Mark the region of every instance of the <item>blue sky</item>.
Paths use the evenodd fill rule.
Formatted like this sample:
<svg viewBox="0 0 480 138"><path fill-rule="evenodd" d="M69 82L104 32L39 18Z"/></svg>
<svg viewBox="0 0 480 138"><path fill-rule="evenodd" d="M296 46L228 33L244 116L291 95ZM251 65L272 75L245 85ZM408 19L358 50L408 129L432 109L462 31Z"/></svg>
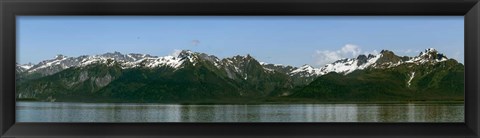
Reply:
<svg viewBox="0 0 480 138"><path fill-rule="evenodd" d="M355 57L359 54L375 53L385 49L392 50L398 55L416 56L426 48L434 48L447 55L447 57L456 59L463 63L464 31L464 25L463 16L139 16L17 16L17 63L37 63L43 60L52 58L58 54L74 57L82 55L93 55L116 51L124 53L142 53L160 56L170 55L176 50L185 49L215 55L220 58L249 54L263 62L298 66L309 64L318 67L337 59Z"/></svg>

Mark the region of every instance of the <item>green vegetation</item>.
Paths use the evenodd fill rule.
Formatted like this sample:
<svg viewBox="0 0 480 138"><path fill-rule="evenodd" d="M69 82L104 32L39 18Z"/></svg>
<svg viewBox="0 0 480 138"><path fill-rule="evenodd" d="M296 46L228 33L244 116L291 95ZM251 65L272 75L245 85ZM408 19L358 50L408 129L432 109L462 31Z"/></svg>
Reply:
<svg viewBox="0 0 480 138"><path fill-rule="evenodd" d="M437 101L441 100L448 101L454 101L463 100L464 92L464 67L455 61L451 60L434 65L421 65L407 64L399 66L395 68L385 69L378 69L358 70L344 76L336 73L332 73L319 77L313 82L291 95L290 97L305 98L311 98L323 101ZM415 72L409 85L408 81L413 73L411 72ZM413 68L408 66L418 66Z"/></svg>
<svg viewBox="0 0 480 138"><path fill-rule="evenodd" d="M249 56L244 57L234 57L230 59L234 65L220 68L208 61L208 57L200 58L194 62L185 62L181 68L173 68L166 66L154 68L145 68L139 67L126 69L122 69L121 65L113 62L106 64L93 64L82 67L70 68L48 76L41 77L37 74L29 75L17 75L17 100L51 101L60 102L126 102L204 104L249 104L272 103L325 103L336 102L374 103L436 101L440 102L447 101L463 101L464 93L464 66L456 61L451 59L442 62L421 64L407 63L393 67L369 68L362 70L357 70L348 74L329 73L316 78L306 77L302 79L313 79L313 81L301 81L299 77L294 78L286 73L288 71L268 71L257 61ZM395 63L404 59L386 51L385 56L377 62L381 63ZM237 73L230 72L236 69ZM303 82L311 82L307 84Z"/></svg>

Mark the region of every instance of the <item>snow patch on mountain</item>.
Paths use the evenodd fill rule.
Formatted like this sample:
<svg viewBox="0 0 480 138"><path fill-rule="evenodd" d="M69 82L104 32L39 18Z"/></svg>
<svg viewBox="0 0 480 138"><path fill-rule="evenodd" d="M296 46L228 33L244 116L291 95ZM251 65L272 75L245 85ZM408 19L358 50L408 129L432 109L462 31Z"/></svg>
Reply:
<svg viewBox="0 0 480 138"><path fill-rule="evenodd" d="M328 64L320 68L315 68L309 65L305 65L291 72L289 75L293 76L302 73L304 77L316 76L320 76L328 73L333 72L345 74L348 74L356 70L361 70L371 66L375 64L378 59L383 55L379 54L377 55L369 55L369 57L364 56L360 56L357 58L353 58L349 59L347 58L339 60L333 63ZM367 60L365 61L362 60Z"/></svg>
<svg viewBox="0 0 480 138"><path fill-rule="evenodd" d="M301 67L297 69L296 69L289 73L289 75L293 76L297 74L302 74L299 76L305 77L316 76L325 74L320 70L322 69L315 68L309 65L306 64Z"/></svg>
<svg viewBox="0 0 480 138"><path fill-rule="evenodd" d="M20 65L18 66L24 70L27 70L33 67L35 65L31 64L22 64L24 65Z"/></svg>
<svg viewBox="0 0 480 138"><path fill-rule="evenodd" d="M168 66L176 69L181 67L180 66L184 63L182 62L186 61L178 57L170 56L167 56L163 57L148 57L138 60L131 62L127 62L121 63L123 69L134 68L138 67L155 68L163 66Z"/></svg>
<svg viewBox="0 0 480 138"><path fill-rule="evenodd" d="M410 75L410 77L407 83L407 87L410 87L411 83L411 82L413 79L415 75L415 72L412 72Z"/></svg>
<svg viewBox="0 0 480 138"><path fill-rule="evenodd" d="M61 63L67 59L67 57L62 55L56 55L54 59L43 61L36 65L31 67L29 71L28 69L28 72L32 72L36 71L40 69L42 69L56 65L60 65L63 69L67 68L67 66L62 64Z"/></svg>
<svg viewBox="0 0 480 138"><path fill-rule="evenodd" d="M380 58L384 57L384 53L381 53L374 55L369 54L368 57L364 55L361 55L356 58L347 58L341 59L329 64L319 68L315 68L309 65L305 65L296 69L289 73L290 76L298 75L306 77L315 76L320 76L332 72L340 73L345 75L351 73L356 70L363 70L371 67L374 68L390 68L398 66L407 63L421 64L428 63L434 64L440 62L447 61L448 59L447 57L440 53L435 49L431 48L427 48L424 52L421 52L418 56L412 57L407 60L392 61L388 62L379 63ZM385 52L391 52L390 50Z"/></svg>
<svg viewBox="0 0 480 138"><path fill-rule="evenodd" d="M407 63L413 63L417 64L432 63L432 64L440 62L447 61L448 59L447 57L440 53L435 49L433 48L429 48L422 52L418 55L419 56L414 57L407 61L404 62Z"/></svg>
<svg viewBox="0 0 480 138"><path fill-rule="evenodd" d="M71 67L82 67L94 64L119 65L124 69L142 67L147 68L170 67L176 69L182 68L185 63L188 62L195 66L201 63L210 63L219 69L225 70L230 78L234 78L237 73L242 77L246 77L244 70L255 59L249 55L243 56L238 55L233 57L220 59L214 56L203 53L199 53L188 50L177 51L174 55L169 55L161 57L153 56L146 54L123 54L119 52L107 53L99 55L88 56L70 57L59 55L52 59L43 61L35 65L18 65L20 70L24 70L30 73L35 72L40 72L43 74L49 75ZM407 63L423 64L424 63L436 63L446 61L449 59L433 48L429 48L422 52L418 56L412 57L399 57L388 51L374 55L360 55L356 58L347 58L338 60L319 68L315 68L309 65L305 65L298 67L287 66L280 64L274 64L263 62L258 62L263 68L265 72L281 72L291 76L308 77L317 77L332 72L344 74L349 74L356 70L363 70L371 67L376 68L389 68L398 66Z"/></svg>
<svg viewBox="0 0 480 138"><path fill-rule="evenodd" d="M360 63L359 64L360 60L359 58L353 59L345 59L337 61L333 63L325 65L322 69L321 67L321 69L324 74L331 72L341 73L346 74L348 74L356 70L362 70L376 63L377 60L381 57L382 57L382 54L377 54L379 55L370 56L365 63Z"/></svg>

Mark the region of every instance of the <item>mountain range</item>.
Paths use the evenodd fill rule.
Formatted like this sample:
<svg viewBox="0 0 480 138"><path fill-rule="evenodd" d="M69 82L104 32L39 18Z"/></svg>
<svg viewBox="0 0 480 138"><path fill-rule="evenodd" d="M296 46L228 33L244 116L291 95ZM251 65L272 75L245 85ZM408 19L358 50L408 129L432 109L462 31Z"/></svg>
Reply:
<svg viewBox="0 0 480 138"><path fill-rule="evenodd" d="M90 56L68 57L59 54L54 58L35 64L17 64L16 70L17 92L17 99L33 99L43 101L107 102L148 102L171 103L207 103L254 102L313 101L317 102L328 101L391 101L446 100L463 100L464 78L464 65L453 59L448 58L433 48L429 48L413 57L395 55L392 51L382 50L379 54L360 55L355 58L344 58L319 68L315 68L309 65L297 67L261 62L249 55L241 56L239 55L221 59L213 55L185 50L177 54L162 57L145 54L124 54L116 52Z"/></svg>

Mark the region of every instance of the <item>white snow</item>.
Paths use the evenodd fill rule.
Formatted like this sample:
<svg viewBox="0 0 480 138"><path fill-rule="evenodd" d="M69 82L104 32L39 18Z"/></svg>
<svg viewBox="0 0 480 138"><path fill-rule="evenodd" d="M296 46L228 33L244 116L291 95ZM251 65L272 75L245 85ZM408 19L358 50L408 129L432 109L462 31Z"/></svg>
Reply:
<svg viewBox="0 0 480 138"><path fill-rule="evenodd" d="M97 56L91 56L87 58L86 58L81 61L79 66L82 67L92 64L99 63L108 63L108 61L109 59L113 61L117 61L113 58L109 58L101 56L95 55Z"/></svg>
<svg viewBox="0 0 480 138"><path fill-rule="evenodd" d="M27 70L33 67L33 65L31 64L26 64L18 66L22 68L22 69Z"/></svg>
<svg viewBox="0 0 480 138"><path fill-rule="evenodd" d="M306 72L308 74L304 76L309 77L313 75L323 75L320 69L312 67L313 66L307 65L303 65L303 66L290 72L289 74L292 76L298 73Z"/></svg>
<svg viewBox="0 0 480 138"><path fill-rule="evenodd" d="M371 59L367 60L367 63L364 64L359 67L359 69L364 69L371 66L372 65L374 65L377 61L377 60L383 56L382 54L377 54L376 56Z"/></svg>
<svg viewBox="0 0 480 138"><path fill-rule="evenodd" d="M33 68L27 72L33 72L38 70L41 69L49 67L53 65L57 65L62 61L68 59L64 57L60 58L58 57L60 56L56 56L54 60L46 61L44 61L38 64L44 64L38 67L34 68Z"/></svg>
<svg viewBox="0 0 480 138"><path fill-rule="evenodd" d="M414 57L407 61L404 62L407 63L414 63L418 65L419 64L423 64L429 62L434 63L446 61L449 59L445 57L442 57L442 59L436 59L432 61L431 59L433 58L431 54L429 53L435 52L439 52L435 49L433 48L429 48L422 52L418 55L419 56Z"/></svg>
<svg viewBox="0 0 480 138"><path fill-rule="evenodd" d="M131 54L127 54L127 58L128 57L134 60L135 61L137 61L137 58L133 57ZM143 56L144 56L144 55L143 54Z"/></svg>
<svg viewBox="0 0 480 138"><path fill-rule="evenodd" d="M323 67L320 69L322 73L320 73L321 75L326 74L332 72L348 74L356 70L362 70L375 64L377 60L381 57L382 57L382 54L377 54L379 55L376 55L372 58L368 59L366 63L359 65L357 65L359 61L356 59L346 59L346 62L339 62L328 64Z"/></svg>
<svg viewBox="0 0 480 138"><path fill-rule="evenodd" d="M153 68L164 66L168 66L177 69L183 64L184 60L183 60L180 58L172 56L166 56L162 57L146 57L142 59L134 61L135 62L126 62L121 65L125 68L132 68L141 66L141 63L145 64L144 65L144 67Z"/></svg>
<svg viewBox="0 0 480 138"><path fill-rule="evenodd" d="M409 79L407 83L408 85L409 88L411 84L411 82L413 79L415 75L415 72L412 72Z"/></svg>
<svg viewBox="0 0 480 138"><path fill-rule="evenodd" d="M54 59L44 61L35 66L31 65L21 65L20 67L31 72L52 66L57 66L64 69L74 66L85 66L96 63L109 63L106 61L110 60L115 61L111 63L119 63L123 69L139 67L154 68L166 66L179 70L185 61L190 62L196 65L199 58L197 54L191 51L182 51L185 52L182 56L178 55L173 56L171 55L160 57L141 54L143 55L135 54L126 54L127 60L110 58L102 55L86 56L86 58L69 58L60 55L55 57ZM313 67L309 65L304 65L294 69L287 74L293 76L296 75L300 75L305 77L316 76L320 76L332 72L340 73L345 75L351 73L356 70L362 70L371 67L376 67L377 61L384 55L378 54L371 57L369 57L364 64L356 65L360 62L357 58L343 59L333 63L327 64L325 66L318 68ZM400 61L396 63L389 63L387 67L388 68L394 67L406 63L410 63L421 64L427 62L431 62L433 63L449 60L445 57L433 60L431 56L430 52L437 52L434 48L429 48L419 54L418 56L414 57L407 61ZM234 65L233 59L227 58L220 60L217 58L211 59L207 59L212 62L217 68L227 67L235 72L243 74L241 65ZM258 62L262 65L284 66L281 64L272 64L264 62ZM274 72L274 69L264 67L265 72ZM239 58L247 58L247 56L235 56L234 59ZM68 59L68 62L62 62ZM246 75L244 79L248 79ZM76 63L74 65L70 62Z"/></svg>
<svg viewBox="0 0 480 138"><path fill-rule="evenodd" d="M268 65L272 63L263 62L259 62L261 66L262 65ZM274 66L285 66L282 64L271 64Z"/></svg>
<svg viewBox="0 0 480 138"><path fill-rule="evenodd" d="M265 71L271 72L275 72L274 71L273 69L268 69L270 68L263 67Z"/></svg>
<svg viewBox="0 0 480 138"><path fill-rule="evenodd" d="M213 61L214 66L218 69L220 69L222 67L221 64L220 60L217 58L215 58L215 61Z"/></svg>

